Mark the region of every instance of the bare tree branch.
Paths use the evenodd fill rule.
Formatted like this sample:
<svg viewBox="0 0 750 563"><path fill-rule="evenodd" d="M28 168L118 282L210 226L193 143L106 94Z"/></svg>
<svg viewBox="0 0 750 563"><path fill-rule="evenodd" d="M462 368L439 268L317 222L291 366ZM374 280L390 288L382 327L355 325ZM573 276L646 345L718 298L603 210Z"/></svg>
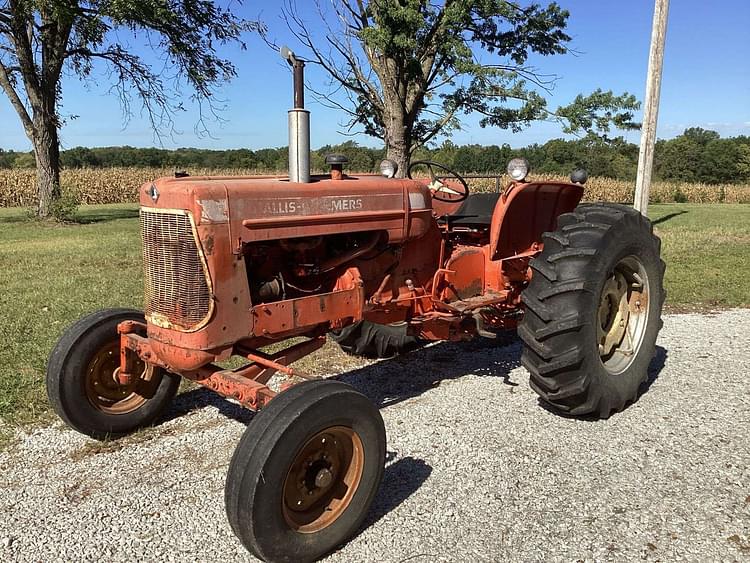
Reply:
<svg viewBox="0 0 750 563"><path fill-rule="evenodd" d="M9 98L12 105L16 111L21 121L25 132L30 139L33 135L33 123L20 97L13 86L8 70L1 62L0 64L0 86Z"/></svg>

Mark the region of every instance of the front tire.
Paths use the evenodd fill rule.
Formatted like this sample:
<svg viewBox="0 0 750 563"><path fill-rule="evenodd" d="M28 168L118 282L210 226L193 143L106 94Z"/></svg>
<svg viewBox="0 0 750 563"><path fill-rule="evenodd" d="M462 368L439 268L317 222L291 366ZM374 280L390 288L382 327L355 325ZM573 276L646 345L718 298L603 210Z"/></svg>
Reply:
<svg viewBox="0 0 750 563"><path fill-rule="evenodd" d="M660 240L655 236L650 222L633 208L613 204L585 204L559 217L557 231L543 234L544 250L530 264L533 271L531 282L522 295L526 311L517 331L524 344L521 362L531 374L530 384L544 402L558 412L571 415L591 415L606 418L637 398L640 387L648 377L648 368L655 351L655 342L661 326L661 313L665 296L663 287L664 263L660 258Z"/></svg>
<svg viewBox="0 0 750 563"><path fill-rule="evenodd" d="M379 411L368 399L345 384L333 381L317 380L299 384L280 394L253 418L236 449L230 464L225 489L226 512L233 531L250 552L264 561L312 561L328 553L349 539L360 526L373 501L383 474L385 455L385 430Z"/></svg>
<svg viewBox="0 0 750 563"><path fill-rule="evenodd" d="M143 312L130 309L106 309L89 315L79 320L65 331L49 356L46 377L47 394L53 409L67 425L82 433L97 439L116 438L153 423L163 412L177 392L181 378L139 361L138 377L128 386L120 385L115 376L120 364L120 336L117 331L117 324L129 320L144 322Z"/></svg>

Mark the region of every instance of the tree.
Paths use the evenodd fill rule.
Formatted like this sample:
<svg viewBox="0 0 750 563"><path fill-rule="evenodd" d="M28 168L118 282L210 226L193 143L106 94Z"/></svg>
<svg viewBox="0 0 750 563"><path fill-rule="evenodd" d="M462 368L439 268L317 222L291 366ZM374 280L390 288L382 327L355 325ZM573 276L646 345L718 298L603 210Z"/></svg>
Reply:
<svg viewBox="0 0 750 563"><path fill-rule="evenodd" d="M322 66L331 76L331 91L316 94L350 115L349 130L361 128L364 132L385 141L387 157L396 161L402 174L411 155L421 146L459 127L458 115L475 113L481 116L480 126L495 126L516 131L538 119L563 120L565 132L595 129L606 133L611 125L623 128L637 128L631 112L640 106L631 94L616 95L599 90L588 96L579 96L568 106L549 111L544 95L553 87L555 76L541 74L528 63L530 54L549 55L565 53L570 37L564 33L569 14L554 3L544 6L534 3L524 6L509 1L495 0L331 0L333 13L328 13L319 0L315 0L319 17L327 28L325 37L320 43L313 37L293 0L288 0L282 12L287 25L308 53L311 61ZM336 101L335 90L345 91L349 100Z"/></svg>
<svg viewBox="0 0 750 563"><path fill-rule="evenodd" d="M238 19L209 0L0 0L0 86L11 102L33 147L37 170L38 217L49 216L51 203L60 195L60 161L58 132L63 120L60 110L62 95L61 75L65 70L82 79L89 78L95 69L106 70L127 118L133 98L139 99L156 132L173 128L173 112L181 109L180 100L173 92L185 81L194 91L193 97L201 107L197 128L205 129L203 113L206 108L215 114L218 107L210 94L215 86L235 75L233 64L217 55L216 45L239 40L243 31L255 29L257 24ZM155 52L160 65L157 71L121 38L128 32L132 33Z"/></svg>
<svg viewBox="0 0 750 563"><path fill-rule="evenodd" d="M739 159L737 163L737 168L739 176L733 181L750 180L750 145L737 142L737 146L739 153Z"/></svg>
<svg viewBox="0 0 750 563"><path fill-rule="evenodd" d="M736 182L742 178L741 163L743 155L739 145L731 139L720 139L717 134L716 138L707 142L702 152L698 170L698 180L707 183L727 183Z"/></svg>
<svg viewBox="0 0 750 563"><path fill-rule="evenodd" d="M702 153L702 146L695 139L683 134L670 140L658 141L655 148L655 173L662 180L675 180L689 182L694 182L698 180L698 174Z"/></svg>
<svg viewBox="0 0 750 563"><path fill-rule="evenodd" d="M79 146L62 152L60 160L61 164L66 168L75 168L96 167L101 166L101 162L91 149Z"/></svg>
<svg viewBox="0 0 750 563"><path fill-rule="evenodd" d="M704 129L700 127L692 127L684 130L682 136L702 146L706 146L709 142L720 139L720 135L718 132Z"/></svg>

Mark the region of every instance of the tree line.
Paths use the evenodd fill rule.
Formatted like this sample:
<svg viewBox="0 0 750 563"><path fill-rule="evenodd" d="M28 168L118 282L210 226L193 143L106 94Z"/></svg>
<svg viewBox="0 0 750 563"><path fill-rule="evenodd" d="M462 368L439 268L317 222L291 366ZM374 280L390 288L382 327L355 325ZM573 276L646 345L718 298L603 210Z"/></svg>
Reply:
<svg viewBox="0 0 750 563"><path fill-rule="evenodd" d="M419 149L413 158L437 161L461 173L497 174L503 172L507 162L517 156L526 156L535 172L568 175L574 168L583 167L592 175L627 180L635 179L639 147L621 138L607 139L591 136L576 140L556 139L515 149L506 144L485 146L476 144L458 145L448 140L436 147ZM174 150L126 147L76 148L61 151L61 164L66 168L150 167L183 169L200 168L228 169L235 168L251 169L260 172L279 172L288 168L288 152L286 147L251 150L247 149L215 150L184 148ZM716 132L700 128L689 128L673 139L658 141L656 146L655 169L656 179L708 183L736 183L750 181L750 136L723 138ZM342 144L324 146L312 152L311 163L314 170L323 171L327 169L324 160L328 153L343 153L349 158L348 170L376 171L380 162L385 156L385 149L362 146L351 140ZM0 168L25 168L34 166L34 155L30 152L5 151L0 148Z"/></svg>
<svg viewBox="0 0 750 563"><path fill-rule="evenodd" d="M558 77L528 64L529 56L565 55L571 38L566 32L570 14L555 2L544 3L501 0L377 0L313 0L320 34L310 35L316 27L299 9L295 0L279 3L277 14L293 37L293 46L304 59L319 64L328 76L319 84L307 84L311 94L349 116L348 130L382 140L387 156L399 164L399 176L426 146L460 128L462 115L477 115L479 124L516 132L539 120L558 122L563 133L594 133L608 136L610 131L639 129L633 115L640 105L634 95L599 88L555 109L547 99ZM223 104L214 96L216 89L236 76L236 67L217 50L224 43L244 48L247 34L258 32L273 50L266 55L276 57L280 46L272 38L278 31L259 21L248 21L213 0L167 2L147 0L46 0L42 2L0 0L0 90L8 98L32 146L36 171L37 218L48 218L61 195L60 168L76 158L87 159L79 149L61 161L59 131L67 117L60 111L63 98L62 77L77 78L91 85L99 84L118 96L126 123L139 107L158 136L174 132L174 116L183 109L186 95L198 105L195 127L202 132L222 113ZM239 151L225 159L204 157L212 164L284 168L284 149L265 153ZM133 35L152 50L148 57L133 49L118 31ZM166 161L158 152L147 151L136 158L138 164L152 165ZM169 155L175 166L185 166L195 155ZM351 166L362 169L373 155L354 151L361 160ZM313 165L319 165L319 150Z"/></svg>

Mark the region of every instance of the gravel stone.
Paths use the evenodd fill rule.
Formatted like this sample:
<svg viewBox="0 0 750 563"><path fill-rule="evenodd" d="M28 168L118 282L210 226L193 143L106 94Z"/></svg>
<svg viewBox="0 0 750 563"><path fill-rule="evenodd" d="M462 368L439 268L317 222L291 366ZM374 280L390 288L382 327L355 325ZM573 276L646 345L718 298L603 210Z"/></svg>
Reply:
<svg viewBox="0 0 750 563"><path fill-rule="evenodd" d="M374 363L336 377L355 386L381 406L388 433L388 458L383 484L360 534L329 557L329 561L573 561L644 560L739 561L750 557L750 355L750 310L732 310L708 315L689 314L666 316L648 390L631 407L603 422L563 418L542 408L527 383L528 375L519 364L521 344L515 339L457 344L439 343L403 357ZM224 513L223 483L232 452L252 414L202 389L179 396L162 424L118 442L101 444L59 425L16 433L17 440L0 455L0 561L253 561L231 532Z"/></svg>

